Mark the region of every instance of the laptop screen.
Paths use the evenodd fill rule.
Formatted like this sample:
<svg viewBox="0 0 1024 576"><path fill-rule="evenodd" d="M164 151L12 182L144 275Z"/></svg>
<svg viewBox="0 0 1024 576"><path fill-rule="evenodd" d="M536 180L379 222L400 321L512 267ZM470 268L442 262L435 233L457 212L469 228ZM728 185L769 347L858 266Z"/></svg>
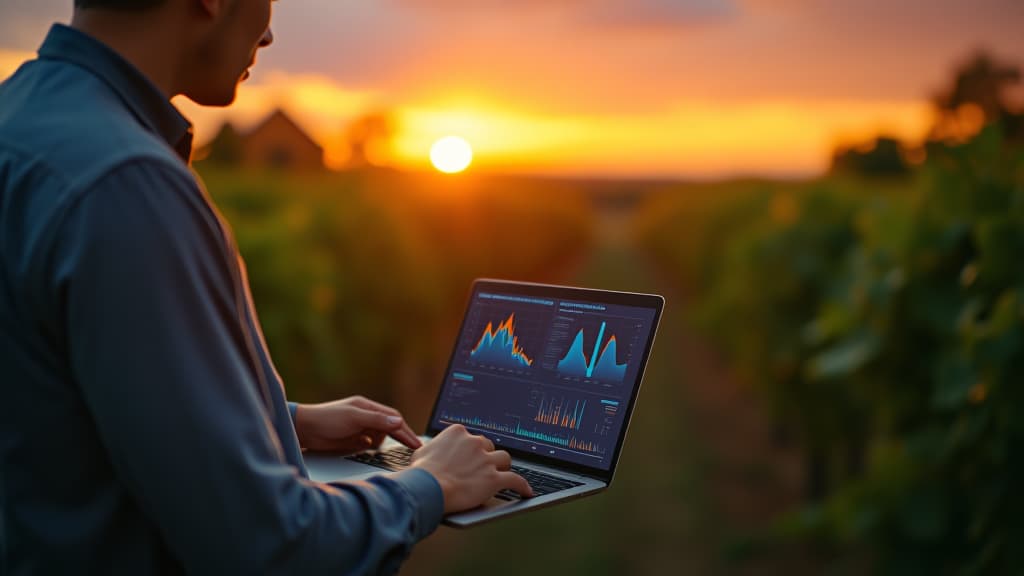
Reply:
<svg viewBox="0 0 1024 576"><path fill-rule="evenodd" d="M614 465L661 309L660 297L576 289L563 289L524 285L526 289L503 283L478 282L475 286L440 395L431 418L431 431L457 423L492 440L497 448L606 471Z"/></svg>

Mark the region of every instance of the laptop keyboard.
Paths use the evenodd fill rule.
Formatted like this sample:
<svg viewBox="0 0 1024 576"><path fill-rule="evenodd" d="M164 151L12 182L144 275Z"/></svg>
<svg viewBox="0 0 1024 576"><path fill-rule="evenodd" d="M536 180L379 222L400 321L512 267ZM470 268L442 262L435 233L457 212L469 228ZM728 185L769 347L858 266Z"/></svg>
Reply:
<svg viewBox="0 0 1024 576"><path fill-rule="evenodd" d="M347 459L393 471L397 471L402 470L410 466L411 460L412 450L404 446L383 451L371 452L365 452L353 455L347 457Z"/></svg>
<svg viewBox="0 0 1024 576"><path fill-rule="evenodd" d="M393 471L399 471L409 467L411 463L412 449L404 446L399 446L385 451L371 452L366 452L346 457L350 460ZM535 470L512 465L511 470L525 478L533 489L535 496L541 496L582 485L582 483L555 476ZM496 494L497 498L508 501L519 500L523 497L516 492L508 489L504 489Z"/></svg>

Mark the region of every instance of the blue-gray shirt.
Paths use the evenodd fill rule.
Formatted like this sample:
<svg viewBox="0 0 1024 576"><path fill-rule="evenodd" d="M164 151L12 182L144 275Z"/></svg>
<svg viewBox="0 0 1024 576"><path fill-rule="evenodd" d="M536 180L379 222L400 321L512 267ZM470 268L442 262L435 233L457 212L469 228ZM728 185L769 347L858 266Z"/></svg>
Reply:
<svg viewBox="0 0 1024 576"><path fill-rule="evenodd" d="M0 85L0 573L7 574L314 574L394 572L414 543L436 529L444 500L435 478L423 470L412 470L362 483L326 485L308 481L282 384L270 361L250 299L245 273L231 234L188 167L191 126L146 77L105 45L74 29L56 25L33 60Z"/></svg>

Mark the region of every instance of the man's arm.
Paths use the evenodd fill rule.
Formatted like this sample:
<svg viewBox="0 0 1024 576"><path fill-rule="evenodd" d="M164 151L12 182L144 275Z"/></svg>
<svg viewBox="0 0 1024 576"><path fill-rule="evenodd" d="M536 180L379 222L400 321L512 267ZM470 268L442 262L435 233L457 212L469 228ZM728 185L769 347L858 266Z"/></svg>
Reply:
<svg viewBox="0 0 1024 576"><path fill-rule="evenodd" d="M417 469L363 483L327 486L304 481L283 459L278 441L261 401L235 291L231 258L214 216L193 181L180 170L154 162L128 164L111 173L78 200L61 227L54 263L54 294L64 310L72 375L82 394L121 481L160 530L171 551L191 573L375 573L395 570L415 542L432 532L440 520L444 501L439 484L429 472Z"/></svg>

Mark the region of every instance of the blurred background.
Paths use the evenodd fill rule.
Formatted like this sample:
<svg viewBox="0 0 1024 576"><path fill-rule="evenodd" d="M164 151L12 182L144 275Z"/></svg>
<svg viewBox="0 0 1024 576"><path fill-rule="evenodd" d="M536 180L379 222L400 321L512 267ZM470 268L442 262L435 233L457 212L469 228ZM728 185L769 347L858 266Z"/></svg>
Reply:
<svg viewBox="0 0 1024 576"><path fill-rule="evenodd" d="M483 276L661 293L668 305L615 482L605 494L463 532L442 528L413 552L404 574L520 574L525 559L537 574L1021 574L1024 564L1024 338L1024 4L1018 0L556 0L289 0L275 4L275 36L232 109L215 111L176 101L197 125L196 169L237 233L267 340L291 398L309 403L359 393L394 404L422 429L441 379L472 278ZM31 57L52 21L69 21L72 0L4 0L0 10L0 78Z"/></svg>

